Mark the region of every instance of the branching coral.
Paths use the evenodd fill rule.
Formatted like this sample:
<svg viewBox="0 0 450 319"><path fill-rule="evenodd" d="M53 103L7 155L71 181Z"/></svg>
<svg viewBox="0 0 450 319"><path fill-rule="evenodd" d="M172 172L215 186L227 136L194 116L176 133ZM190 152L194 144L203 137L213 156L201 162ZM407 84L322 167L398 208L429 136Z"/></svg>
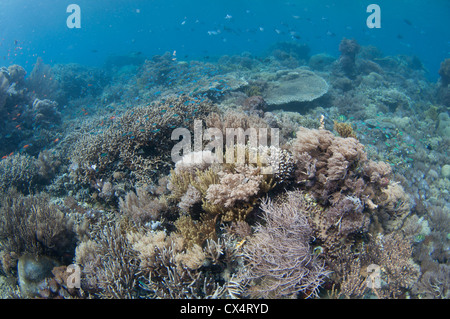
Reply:
<svg viewBox="0 0 450 319"><path fill-rule="evenodd" d="M0 191L6 191L10 187L15 187L20 191L24 193L28 193L33 188L33 184L38 180L38 175L39 169L36 162L34 158L28 155L16 154L5 159L0 162Z"/></svg>
<svg viewBox="0 0 450 319"><path fill-rule="evenodd" d="M171 174L171 180L169 187L172 191L172 198L178 201L185 200L179 204L183 207L191 207L189 203L197 203L202 200L202 209L206 212L205 219L218 219L222 221L244 220L253 209L261 195L266 193L275 187L274 176L279 180L287 179L292 170L293 160L286 154L271 148L271 151L261 152L253 152L256 156L256 163L233 163L227 163L227 154L223 155L223 165L206 164L201 161L197 163L182 159L176 164L176 168ZM244 155L244 159L250 159L250 147L239 144L226 152L232 152L236 160L240 153ZM189 158L196 154L191 153L184 156ZM211 156L210 152L204 152L206 156ZM200 164L203 170L197 169ZM198 192L192 191L193 186ZM204 158L198 153L200 159ZM193 199L191 195L196 195Z"/></svg>
<svg viewBox="0 0 450 319"><path fill-rule="evenodd" d="M99 232L92 234L93 238L80 244L77 248L76 253L76 263L82 267L81 274L81 286L88 294L110 299L111 298L128 299L137 297L138 260L136 252L132 249L125 232L122 228L120 224L108 223Z"/></svg>
<svg viewBox="0 0 450 319"><path fill-rule="evenodd" d="M72 153L72 174L77 181L87 184L103 179L110 180L113 174L119 172L129 175L137 182L141 184L151 184L153 179L170 167L171 159L171 150L173 143L170 137L173 129L192 124L193 119L202 119L213 107L209 101L185 96L169 98L151 105L139 106L128 111L114 122L111 126L99 133L85 136L76 143Z"/></svg>
<svg viewBox="0 0 450 319"><path fill-rule="evenodd" d="M279 202L265 201L261 204L262 216L264 224L258 225L253 236L249 238L244 247L244 254L247 264L245 273L243 277L247 280L253 282L248 284L248 293L253 297L273 298L294 297L298 294L307 297L317 295L319 287L328 273L323 264L313 253L309 244L312 234L305 212L310 209L302 194L297 192L288 192L285 199Z"/></svg>

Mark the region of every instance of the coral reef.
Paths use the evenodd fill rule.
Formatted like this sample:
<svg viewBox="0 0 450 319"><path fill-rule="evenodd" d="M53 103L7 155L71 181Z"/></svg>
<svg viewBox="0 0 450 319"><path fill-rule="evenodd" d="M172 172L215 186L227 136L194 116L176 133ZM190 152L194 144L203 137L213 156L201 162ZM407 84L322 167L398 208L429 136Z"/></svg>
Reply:
<svg viewBox="0 0 450 319"><path fill-rule="evenodd" d="M198 156L202 161L192 162L191 158L196 154L187 154L177 163L175 169L171 174L171 181L169 185L175 200L183 199L182 207L186 205L186 200L195 203L202 201L202 208L212 220L218 217L221 221L245 220L252 211L260 197L275 187L274 175L277 179L288 178L284 175L291 172L290 164L283 161L289 161L291 157L280 155L280 159L269 161L270 155L275 156L276 151L268 152L252 151L258 159L253 163L246 160L250 158L250 147L238 144L232 149L227 149L221 160L225 165L212 165L215 161L203 160L212 156L208 150ZM231 151L233 156L236 161L226 161ZM244 155L242 163L236 159L239 153ZM190 188L190 196L194 195L198 198L193 200L186 194ZM199 192L193 192L189 185L193 186Z"/></svg>
<svg viewBox="0 0 450 319"><path fill-rule="evenodd" d="M184 61L173 53L146 57L139 53L112 57L102 69L73 64L46 65L39 57L30 75L19 64L0 68L0 283L11 287L2 296L22 298L349 298L448 298L450 211L450 170L447 157L450 144L449 89L449 59L443 61L434 84L419 58L412 55L385 55L377 48L344 38L340 43L338 59L325 53L309 56L309 47L295 42L275 44L263 57L249 53ZM182 149L172 161L175 141L170 138L175 128L185 128L202 136L183 136L183 142L192 147ZM77 265L81 268L81 289L68 287L68 269ZM234 131L233 146L212 133ZM280 142L266 147L263 132L267 132L267 140ZM258 132L256 139L245 132ZM298 41L295 31L289 35Z"/></svg>
<svg viewBox="0 0 450 319"><path fill-rule="evenodd" d="M125 299L137 297L138 260L136 252L131 249L131 243L127 240L127 236L120 224L106 222L101 230L91 232L91 238L78 245L76 249L75 259L76 263L82 267L81 272L81 287L87 294L104 298L112 298Z"/></svg>
<svg viewBox="0 0 450 319"><path fill-rule="evenodd" d="M120 198L119 203L119 207L121 212L135 223L138 224L144 224L156 221L160 219L161 213L166 208L166 204L163 200L153 196L151 196L149 192L143 187L138 187L136 193L132 191L128 192L124 199ZM105 194L105 191L101 192Z"/></svg>

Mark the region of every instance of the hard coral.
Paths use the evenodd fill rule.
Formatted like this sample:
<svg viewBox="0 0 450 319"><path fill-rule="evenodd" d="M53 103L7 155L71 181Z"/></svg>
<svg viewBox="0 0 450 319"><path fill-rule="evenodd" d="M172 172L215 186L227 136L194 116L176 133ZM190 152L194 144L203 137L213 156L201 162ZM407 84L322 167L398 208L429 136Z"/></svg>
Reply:
<svg viewBox="0 0 450 319"><path fill-rule="evenodd" d="M88 185L99 180L112 180L113 174L119 172L130 175L139 184L151 184L158 174L164 173L164 170L169 171L171 160L171 149L174 143L170 138L173 129L180 127L190 126L194 119L201 119L213 109L213 105L209 101L185 96L171 97L151 105L144 105L136 107L128 111L114 122L111 126L103 130L99 134L83 136L75 145L72 155L72 176L78 181Z"/></svg>
<svg viewBox="0 0 450 319"><path fill-rule="evenodd" d="M271 154L275 157L276 153L275 149L272 153L268 152L264 155L260 152L255 152L259 157L256 163L226 163L227 155L222 155L224 164L220 166L217 164L204 166L203 170L194 168L200 165L183 159L187 157L191 157L193 153L185 155L176 165L176 169L172 171L170 187L172 190L172 196L175 200L179 201L188 190L191 185L199 191L202 201L202 209L212 218L218 217L221 221L244 220L253 209L258 199L261 195L266 193L276 185L274 178L275 176L280 179L288 177L281 175L290 172L288 164L284 165L282 161L287 158L281 156L281 158L269 160ZM237 145L232 149L228 149L226 153L233 153L236 160L240 148L245 159L249 159L250 148L242 145ZM280 173L279 167L271 167L270 165L280 165L283 173ZM269 156L267 160L263 161L262 156ZM189 168L190 165L195 169Z"/></svg>
<svg viewBox="0 0 450 319"><path fill-rule="evenodd" d="M343 38L339 46L339 50L341 54L339 61L339 64L341 68L347 76L353 76L355 72L356 64L356 55L360 50L360 46L356 40Z"/></svg>
<svg viewBox="0 0 450 319"><path fill-rule="evenodd" d="M14 187L23 193L27 194L32 190L39 178L39 168L37 162L33 157L26 154L15 154L8 157L0 162L0 192L6 192L10 187Z"/></svg>
<svg viewBox="0 0 450 319"><path fill-rule="evenodd" d="M378 298L399 298L416 283L419 278L420 272L420 267L411 261L412 251L412 247L410 242L400 234L394 233L383 236L379 236L368 245L366 255L366 261L367 265L372 264L378 265L382 270L380 275L383 283L381 289L377 289Z"/></svg>

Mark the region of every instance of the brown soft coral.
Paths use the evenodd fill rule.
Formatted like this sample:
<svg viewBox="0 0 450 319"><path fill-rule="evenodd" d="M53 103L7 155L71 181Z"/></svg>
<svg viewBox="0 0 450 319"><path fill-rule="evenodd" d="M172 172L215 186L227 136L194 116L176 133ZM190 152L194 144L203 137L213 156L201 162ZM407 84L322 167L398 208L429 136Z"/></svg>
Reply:
<svg viewBox="0 0 450 319"><path fill-rule="evenodd" d="M349 189L349 182L356 183L358 178L356 170L361 162L367 160L363 145L353 138L347 138L335 137L331 132L324 130L308 129L302 127L299 130L292 146L293 155L297 162L296 178L298 183L308 186L315 196L327 203L331 194L340 189Z"/></svg>
<svg viewBox="0 0 450 319"><path fill-rule="evenodd" d="M43 194L26 197L14 191L9 191L2 199L2 206L0 210L0 240L3 242L1 246L3 258L7 255L18 257L27 253L33 255L45 255L59 258L73 254L75 247L75 235L73 227L73 221L60 211L57 206L51 203L49 197Z"/></svg>
<svg viewBox="0 0 450 319"><path fill-rule="evenodd" d="M220 179L219 184L214 184L210 185L207 191L206 198L208 201L214 205L220 205L226 208L234 207L237 201L248 201L253 196L257 195L260 189L260 185L263 179L259 169L246 166L241 166L236 168L236 172L234 173L218 172Z"/></svg>
<svg viewBox="0 0 450 319"><path fill-rule="evenodd" d="M353 138L336 137L330 131L300 128L292 145L292 151L296 164L296 179L298 184L309 192L322 204L329 210L328 220L333 223L339 223L341 230L346 228L346 218L353 219L358 222L352 224L360 226L352 230L365 229L367 225L366 219L362 219L360 215L367 213L375 213L375 218L382 223L385 230L390 230L398 227L403 219L409 212L409 200L402 188L391 180L391 168L387 163L368 160L364 147L359 141ZM355 211L361 213L355 215ZM349 212L353 214L351 218Z"/></svg>

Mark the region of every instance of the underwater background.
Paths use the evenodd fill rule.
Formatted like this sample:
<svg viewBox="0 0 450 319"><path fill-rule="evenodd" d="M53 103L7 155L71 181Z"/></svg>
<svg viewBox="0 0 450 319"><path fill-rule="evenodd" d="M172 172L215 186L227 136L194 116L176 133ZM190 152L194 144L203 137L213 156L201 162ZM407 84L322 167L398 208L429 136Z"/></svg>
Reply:
<svg viewBox="0 0 450 319"><path fill-rule="evenodd" d="M312 1L236 0L150 1L57 1L1 0L0 9L0 297L4 298L273 298L448 299L450 282L449 248L450 242L450 163L447 156L450 143L450 2L446 0ZM235 132L230 146L224 139L228 128ZM257 137L239 140L240 130ZM368 20L379 22L379 27L370 27Z"/></svg>

